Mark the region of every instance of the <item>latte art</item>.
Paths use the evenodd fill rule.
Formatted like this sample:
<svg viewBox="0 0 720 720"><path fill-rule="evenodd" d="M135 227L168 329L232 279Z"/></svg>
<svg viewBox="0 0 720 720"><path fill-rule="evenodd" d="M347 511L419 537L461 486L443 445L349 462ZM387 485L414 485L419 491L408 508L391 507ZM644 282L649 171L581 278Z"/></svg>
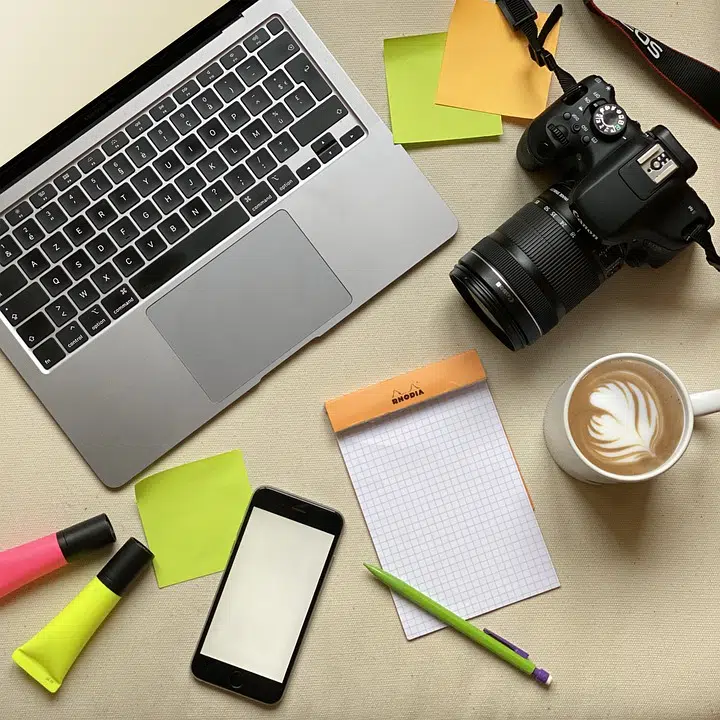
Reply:
<svg viewBox="0 0 720 720"><path fill-rule="evenodd" d="M657 469L670 458L681 441L684 429L684 409L680 395L671 380L658 369L640 360L622 358L608 361L594 368L582 378L576 387L570 400L568 418L572 435L581 453L593 464L606 471L621 475L637 475Z"/></svg>

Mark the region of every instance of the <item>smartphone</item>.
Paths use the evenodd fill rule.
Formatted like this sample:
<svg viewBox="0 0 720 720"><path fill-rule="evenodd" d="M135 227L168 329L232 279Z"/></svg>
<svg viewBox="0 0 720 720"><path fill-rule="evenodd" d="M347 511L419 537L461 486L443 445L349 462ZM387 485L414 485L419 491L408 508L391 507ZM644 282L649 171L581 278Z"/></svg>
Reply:
<svg viewBox="0 0 720 720"><path fill-rule="evenodd" d="M281 699L343 527L343 518L337 511L269 487L258 488L253 495L218 589L192 661L192 673L199 680L263 703L273 704Z"/></svg>

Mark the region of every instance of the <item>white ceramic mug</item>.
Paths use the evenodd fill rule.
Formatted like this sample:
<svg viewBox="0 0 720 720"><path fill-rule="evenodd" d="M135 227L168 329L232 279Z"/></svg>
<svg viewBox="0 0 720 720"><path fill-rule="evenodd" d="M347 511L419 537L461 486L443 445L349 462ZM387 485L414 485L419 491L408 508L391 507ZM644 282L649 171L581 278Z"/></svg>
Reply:
<svg viewBox="0 0 720 720"><path fill-rule="evenodd" d="M567 473L575 478L586 482L599 484L618 483L634 483L654 478L670 469L683 455L691 439L695 417L720 412L720 390L707 391L691 395L679 377L666 365L651 357L634 353L619 353L600 358L563 383L554 393L547 406L544 422L544 433L547 446L555 462ZM624 476L605 471L594 465L581 454L571 434L568 419L568 413L571 395L580 381L587 373L600 364L615 359L634 359L646 362L664 374L675 386L682 401L685 415L684 431L676 450L664 464L653 470L640 475Z"/></svg>

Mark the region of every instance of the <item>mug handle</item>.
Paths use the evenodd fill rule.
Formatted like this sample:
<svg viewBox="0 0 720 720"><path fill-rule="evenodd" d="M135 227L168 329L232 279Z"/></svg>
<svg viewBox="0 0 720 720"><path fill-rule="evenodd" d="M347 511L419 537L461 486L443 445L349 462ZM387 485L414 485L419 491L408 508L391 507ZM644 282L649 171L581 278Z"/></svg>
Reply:
<svg viewBox="0 0 720 720"><path fill-rule="evenodd" d="M690 395L693 413L695 417L703 416L718 412L720 412L720 390L711 390Z"/></svg>

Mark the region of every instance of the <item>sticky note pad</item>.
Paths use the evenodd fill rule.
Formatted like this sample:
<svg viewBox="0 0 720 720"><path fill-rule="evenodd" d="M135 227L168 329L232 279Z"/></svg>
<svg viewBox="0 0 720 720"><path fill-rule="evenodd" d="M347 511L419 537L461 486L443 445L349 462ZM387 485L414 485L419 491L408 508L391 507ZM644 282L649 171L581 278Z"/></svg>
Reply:
<svg viewBox="0 0 720 720"><path fill-rule="evenodd" d="M546 108L552 74L548 69L537 66L529 56L527 38L520 32L515 32L496 5L486 0L456 0L447 35L447 41L437 91L436 102L443 105L489 112L517 118L534 118ZM554 54L557 48L559 24L548 35L544 47ZM542 27L548 15L538 12L538 30Z"/></svg>
<svg viewBox="0 0 720 720"><path fill-rule="evenodd" d="M135 487L136 503L149 547L155 556L153 563L159 588L224 570L252 493L242 455L239 451L232 451L155 474L138 482Z"/></svg>
<svg viewBox="0 0 720 720"><path fill-rule="evenodd" d="M384 55L392 130L395 143L422 143L496 136L502 134L502 122L500 116L435 105L435 97L446 37L445 33L387 39L384 42Z"/></svg>

